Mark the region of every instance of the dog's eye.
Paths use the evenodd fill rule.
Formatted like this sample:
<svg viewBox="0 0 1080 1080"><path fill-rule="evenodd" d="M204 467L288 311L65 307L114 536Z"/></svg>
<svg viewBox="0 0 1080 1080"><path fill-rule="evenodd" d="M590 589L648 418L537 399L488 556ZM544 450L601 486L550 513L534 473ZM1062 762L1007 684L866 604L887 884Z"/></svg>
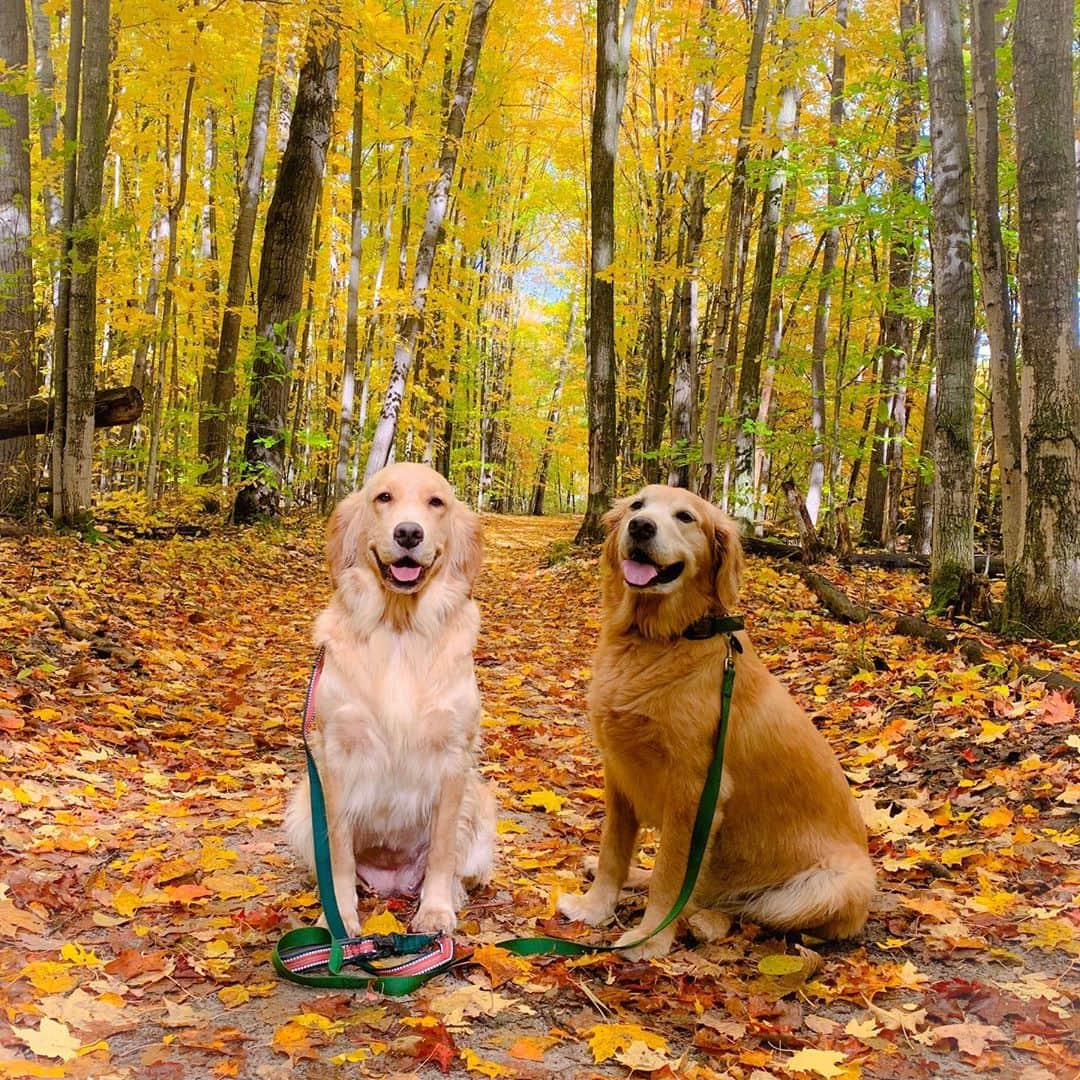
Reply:
<svg viewBox="0 0 1080 1080"><path fill-rule="evenodd" d="M375 501L381 503L388 503L392 501L392 494L388 491L383 491L378 494Z"/></svg>
<svg viewBox="0 0 1080 1080"><path fill-rule="evenodd" d="M429 499L429 506L435 508L441 508L445 506L445 501L440 497L434 496Z"/></svg>
<svg viewBox="0 0 1080 1080"><path fill-rule="evenodd" d="M686 523L691 523L696 520L690 512L683 510L676 513L675 516L679 521Z"/></svg>
<svg viewBox="0 0 1080 1080"><path fill-rule="evenodd" d="M630 510L635 511L642 509L643 505L644 505L643 500L639 499L630 504Z"/></svg>

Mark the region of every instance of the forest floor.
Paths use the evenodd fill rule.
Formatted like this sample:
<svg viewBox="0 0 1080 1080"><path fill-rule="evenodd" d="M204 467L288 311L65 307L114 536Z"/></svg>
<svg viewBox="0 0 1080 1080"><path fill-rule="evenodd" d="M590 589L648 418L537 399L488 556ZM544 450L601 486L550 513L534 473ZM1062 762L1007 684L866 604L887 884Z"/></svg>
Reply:
<svg viewBox="0 0 1080 1080"><path fill-rule="evenodd" d="M896 613L920 613L927 594L914 573L822 571L884 617L854 628L830 620L793 572L774 561L750 558L743 610L759 653L807 708L840 756L866 815L881 888L864 936L844 946L777 937L752 926L737 927L728 940L635 965L605 953L583 961L517 960L492 948L406 999L310 990L279 981L269 965L270 946L287 927L315 920L316 897L281 838L282 805L302 767L298 716L311 661L311 622L328 595L319 521L274 529L224 530L202 539L85 542L50 535L0 541L0 1077L313 1077L473 1071L491 1077L626 1075L629 1069L666 1076L889 1078L993 1076L1032 1080L1080 1075L1075 1006L1080 994L1080 917L1076 903L1080 742L1072 700L1016 675L1018 663L1041 664L1080 677L1080 651L994 642L994 663L977 668L888 632ZM463 911L461 934L477 944L516 934L567 930L553 914L556 894L580 887L582 857L598 848L602 781L583 709L598 616L594 557L550 558L573 534L571 519L487 518L488 557L477 591L485 622L476 658L484 701L485 771L498 790L500 844L496 877ZM103 634L119 651L74 636L71 625ZM619 918L632 924L643 903L628 893Z"/></svg>

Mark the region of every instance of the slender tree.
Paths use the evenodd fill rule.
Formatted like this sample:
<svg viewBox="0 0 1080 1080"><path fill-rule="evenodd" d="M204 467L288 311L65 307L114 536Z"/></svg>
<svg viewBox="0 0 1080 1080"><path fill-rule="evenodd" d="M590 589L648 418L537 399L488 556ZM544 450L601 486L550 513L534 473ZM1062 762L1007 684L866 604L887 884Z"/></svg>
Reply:
<svg viewBox="0 0 1080 1080"><path fill-rule="evenodd" d="M569 361L573 345L578 304L576 298L572 301L563 352L561 356L556 384L553 390L546 420L544 440L536 481L531 500L531 512L535 517L543 514L549 472L554 444L561 413L561 399L569 367Z"/></svg>
<svg viewBox="0 0 1080 1080"><path fill-rule="evenodd" d="M284 477L286 422L291 371L303 294L305 261L311 237L312 220L320 192L337 91L340 45L336 37L326 40L328 27L317 21L310 30L305 61L301 70L294 109L267 216L258 280L258 310L250 400L244 451L246 484L237 494L233 517L240 523L251 522L261 515L276 515L280 509L280 495Z"/></svg>
<svg viewBox="0 0 1080 1080"><path fill-rule="evenodd" d="M37 367L34 356L34 303L31 258L31 195L29 103L26 89L7 85L7 80L24 80L28 61L28 41L24 0L8 0L0 5L0 61L5 67L0 83L0 173L0 406L24 404L37 389ZM30 513L35 497L34 437L27 436L0 442L0 513Z"/></svg>
<svg viewBox="0 0 1080 1080"><path fill-rule="evenodd" d="M754 267L754 274L736 404L734 479L736 513L751 516L755 513L752 490L755 438L754 425L760 402L761 361L765 351L766 335L771 304L778 231L787 174L788 144L796 123L799 91L794 72L790 71L781 92L776 125L782 145L774 156L762 205L761 223ZM787 34L783 47L788 65L792 65L793 34L807 10L806 0L786 0Z"/></svg>
<svg viewBox="0 0 1080 1080"><path fill-rule="evenodd" d="M636 0L627 0L620 25L619 0L597 0L596 78L591 127L590 220L591 253L590 262L586 392L589 432L588 499L584 518L576 537L577 544L599 540L603 534L602 518L616 492L616 424L615 285L607 272L613 261L615 248L615 175L620 119L625 99L631 37Z"/></svg>
<svg viewBox="0 0 1080 1080"><path fill-rule="evenodd" d="M363 229L363 194L362 177L363 153L364 59L359 50L354 50L354 93L352 119L352 138L350 172L350 255L346 307L346 322L337 449L334 480L334 497L338 502L345 496L347 489L347 478L355 392L355 379L358 350L359 304L359 291Z"/></svg>
<svg viewBox="0 0 1080 1080"><path fill-rule="evenodd" d="M805 507L812 523L817 524L825 475L825 430L826 358L833 284L840 241L840 230L837 218L842 199L838 147L839 133L844 120L846 64L846 43L843 36L847 26L848 0L837 0L836 14L837 32L833 50L830 97L828 173L827 184L827 222L822 245L822 257L813 331L811 371L811 424L813 431L812 459Z"/></svg>
<svg viewBox="0 0 1080 1080"><path fill-rule="evenodd" d="M63 221L62 308L58 307L54 358L56 414L53 442L53 515L67 526L80 526L90 520L96 348L97 270L103 173L108 121L110 34L109 0L87 0L84 17L80 0L72 0L66 131L69 145L78 145L77 154L71 154L65 173Z"/></svg>
<svg viewBox="0 0 1080 1080"><path fill-rule="evenodd" d="M906 411L906 370L911 349L912 329L910 314L917 236L912 210L917 178L919 123L919 72L912 38L917 26L917 9L914 0L901 0L899 11L903 73L896 113L894 151L897 167L891 186L892 218L889 225L888 288L880 320L880 345L881 367L880 390L870 454L861 531L864 542L875 545L885 542L892 547L895 528L889 528L886 514L891 475L898 500ZM899 506L889 508L893 523Z"/></svg>
<svg viewBox="0 0 1080 1080"><path fill-rule="evenodd" d="M999 125L996 50L999 36L995 18L1002 0L971 0L972 92L974 109L975 205L982 306L985 312L990 358L994 446L1000 475L1002 504L1002 539L1006 566L1016 563L1023 517L1021 497L1019 407L1019 389L1016 371L1015 338L1005 250L1000 219L998 175L999 159Z"/></svg>
<svg viewBox="0 0 1080 1080"><path fill-rule="evenodd" d="M974 555L973 519L974 469L974 306L971 241L971 190L961 26L959 0L925 0L925 35L930 104L933 224L932 228L937 380L933 533L931 561L931 605L941 612L956 602L964 577L972 571Z"/></svg>
<svg viewBox="0 0 1080 1080"><path fill-rule="evenodd" d="M259 77L256 86L250 131L239 191L239 204L217 352L212 371L204 372L201 388L200 457L207 464L199 480L208 484L220 482L231 433L236 381L235 370L246 287L260 193L275 75L278 23L272 7L267 7L263 23Z"/></svg>
<svg viewBox="0 0 1080 1080"><path fill-rule="evenodd" d="M1014 62L1020 250L1019 265L1022 370L1021 385L1022 464L1024 517L1018 565L1009 573L1005 619L1015 627L1059 640L1080 638L1080 350L1077 339L1077 272L1078 268L1072 77L1072 7L1069 0L1019 0L1015 28Z"/></svg>
<svg viewBox="0 0 1080 1080"><path fill-rule="evenodd" d="M454 97L442 142L435 181L431 189L422 233L418 243L411 290L411 309L400 320L389 382L366 466L365 477L370 477L388 462L396 433L399 414L423 319L434 258L447 208L451 185L490 10L493 0L474 0Z"/></svg>

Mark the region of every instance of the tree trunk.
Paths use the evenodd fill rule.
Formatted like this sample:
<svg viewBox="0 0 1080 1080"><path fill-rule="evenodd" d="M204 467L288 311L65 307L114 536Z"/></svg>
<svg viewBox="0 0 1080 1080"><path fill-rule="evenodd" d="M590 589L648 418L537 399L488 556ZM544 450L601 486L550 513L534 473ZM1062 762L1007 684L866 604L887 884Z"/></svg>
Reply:
<svg viewBox="0 0 1080 1080"><path fill-rule="evenodd" d="M339 502L347 492L347 473L355 392L355 378L358 349L358 311L363 229L362 211L363 207L362 169L364 87L364 59L359 50L354 49L354 95L352 119L352 139L350 173L351 206L350 255L346 309L346 322L337 450L334 480L334 499Z"/></svg>
<svg viewBox="0 0 1080 1080"><path fill-rule="evenodd" d="M825 478L826 364L832 288L839 248L840 232L836 216L842 201L839 168L838 139L840 128L844 121L846 61L846 43L843 36L847 26L848 0L837 0L836 19L838 30L833 52L830 99L829 136L830 144L827 187L827 210L829 217L824 235L821 267L813 330L811 369L811 418L813 433L812 460L805 506L811 522L817 524Z"/></svg>
<svg viewBox="0 0 1080 1080"><path fill-rule="evenodd" d="M564 347L561 359L556 383L548 410L543 447L540 460L536 482L531 500L531 514L538 517L543 514L548 475L561 411L561 398L569 366L569 361L573 345L578 303L575 297L572 301Z"/></svg>
<svg viewBox="0 0 1080 1080"><path fill-rule="evenodd" d="M755 440L754 425L759 405L761 365L771 304L778 228L786 179L788 152L787 143L795 126L799 92L794 76L790 76L781 93L776 125L781 147L774 155L772 169L763 199L761 221L736 405L734 480L735 514L755 516L752 488ZM793 35L807 8L806 0L787 0L785 13L787 32L783 48L788 64L792 63Z"/></svg>
<svg viewBox="0 0 1080 1080"><path fill-rule="evenodd" d="M902 0L900 7L900 30L904 64L904 85L897 111L895 138L896 175L892 183L891 196L894 222L889 246L888 291L881 319L881 370L880 393L870 454L861 531L864 542L876 546L886 540L886 501L889 490L889 472L894 458L902 454L903 430L894 429L893 420L903 416L902 402L896 402L902 391L911 344L911 321L907 313L912 301L911 290L916 244L911 203L914 198L917 174L919 122L919 71L914 57L911 39L917 24L915 0Z"/></svg>
<svg viewBox="0 0 1080 1080"><path fill-rule="evenodd" d="M411 309L400 319L389 382L365 471L365 480L389 462L396 433L399 414L422 323L433 262L449 200L450 189L469 102L472 95L478 63L492 0L474 0L453 102L447 122L437 168L437 177L430 192L423 230L418 244L411 293Z"/></svg>
<svg viewBox="0 0 1080 1080"><path fill-rule="evenodd" d="M58 127L58 114L53 102L55 82L54 68L51 57L51 22L42 0L30 0L35 74L38 92L48 104L41 114L39 133L42 160L51 157L54 152ZM42 198L46 216L46 228L50 233L59 228L62 218L62 202L60 196L46 184L42 189Z"/></svg>
<svg viewBox="0 0 1080 1080"><path fill-rule="evenodd" d="M64 338L63 386L57 383L57 427L54 433L53 513L65 526L85 525L91 514L92 445L94 426L97 261L104 161L108 118L110 35L109 0L87 0L81 33L75 31L77 0L72 6L72 50L75 63L69 63L69 79L78 78L77 154L65 261L70 275L70 294L65 326L58 326L58 337ZM69 193L65 176L65 197Z"/></svg>
<svg viewBox="0 0 1080 1080"><path fill-rule="evenodd" d="M1020 469L1019 392L1016 373L1015 339L1005 251L1000 221L998 180L999 134L996 50L999 37L995 19L1001 0L972 0L972 91L974 108L975 202L981 293L990 350L992 416L995 451L998 459L1002 501L1002 541L1006 564L1011 567L1017 559L1023 515Z"/></svg>
<svg viewBox="0 0 1080 1080"><path fill-rule="evenodd" d="M1077 340L1077 243L1072 78L1072 7L1067 0L1019 0L1015 28L1014 57L1020 250L1022 463L1024 519L1018 565L1010 572L1006 601L1006 623L1062 641L1080 637L1080 351Z"/></svg>
<svg viewBox="0 0 1080 1080"><path fill-rule="evenodd" d="M741 248L746 205L746 175L761 60L770 7L769 0L757 0L741 105L738 142L736 148L729 199L719 285L719 311L711 364L710 379L703 438L703 469L700 490L703 497L711 500L715 483L717 438L720 412L724 397L725 369L729 341L737 337L736 257Z"/></svg>
<svg viewBox="0 0 1080 1080"><path fill-rule="evenodd" d="M267 215L258 281L258 315L245 447L245 485L237 495L233 516L238 523L249 523L264 515L278 515L284 474L286 419L292 363L303 296L304 271L315 209L320 193L337 92L340 46L338 39L324 40L330 28L320 22L313 26L308 39L306 59L300 74L294 112L290 121L288 141L278 169L274 193Z"/></svg>
<svg viewBox="0 0 1080 1080"><path fill-rule="evenodd" d="M201 397L205 422L200 427L200 459L207 463L199 483L214 484L221 482L233 426L233 402L236 384L235 371L243 308L260 193L275 75L278 23L270 7L264 16L260 57L260 73L256 87L250 132L239 192L239 206L217 352L212 379L205 380Z"/></svg>
<svg viewBox="0 0 1080 1080"><path fill-rule="evenodd" d="M37 390L38 376L34 353L34 290L30 248L31 236L31 194L29 104L27 92L10 94L0 88L0 181L0 377L0 407L26 402ZM0 514L31 515L36 497L35 439L28 433L0 444ZM24 0L8 0L0 6L0 57L7 78L18 77L28 66L28 43Z"/></svg>
<svg viewBox="0 0 1080 1080"><path fill-rule="evenodd" d="M172 153L168 120L165 129L165 156L170 170L166 181L168 202L168 253L166 261L161 323L155 358L155 376L151 397L151 429L145 489L148 502L152 505L156 501L159 491L161 447L165 409L166 359L169 354L170 337L173 333L175 306L174 284L178 265L179 220L186 200L191 107L195 78L193 71L188 77L181 120L181 127L177 165L177 190L175 199L172 198L171 179ZM172 351L174 378L177 361L177 346L174 338Z"/></svg>
<svg viewBox="0 0 1080 1080"><path fill-rule="evenodd" d="M932 541L931 608L942 612L955 603L964 575L972 571L974 554L973 523L974 464L973 433L974 389L974 325L970 206L971 200L963 58L959 0L925 0L925 38L930 96L932 173L932 228L937 378L933 537Z"/></svg>
<svg viewBox="0 0 1080 1080"><path fill-rule="evenodd" d="M912 534L912 553L927 558L931 552L933 515L933 491L932 458L935 438L936 396L936 372L932 370L926 396L920 445L920 465L917 478L914 501L914 520Z"/></svg>

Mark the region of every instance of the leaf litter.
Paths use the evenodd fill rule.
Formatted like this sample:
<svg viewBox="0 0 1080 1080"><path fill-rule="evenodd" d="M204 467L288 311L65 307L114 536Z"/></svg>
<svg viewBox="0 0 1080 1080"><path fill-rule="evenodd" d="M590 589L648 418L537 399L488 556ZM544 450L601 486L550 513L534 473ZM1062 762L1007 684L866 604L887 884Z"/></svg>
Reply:
<svg viewBox="0 0 1080 1080"><path fill-rule="evenodd" d="M1077 650L993 641L994 662L978 668L890 633L892 616L921 611L927 596L917 577L899 572L825 570L835 583L882 616L855 628L830 621L795 574L768 560L751 559L743 607L758 650L827 734L856 790L867 821L881 888L864 937L843 947L741 926L726 940L643 965L600 954L577 960L524 960L494 946L506 936L569 931L553 912L556 895L581 887L583 859L598 849L603 781L583 711L598 620L594 554L557 559L576 525L570 518L485 518L489 555L477 591L485 622L476 660L484 701L485 773L498 789L500 849L495 880L463 910L460 934L478 946L474 964L433 981L409 999L314 991L277 981L268 963L271 945L286 928L316 919L316 889L295 866L280 837L283 803L301 768L298 716L311 661L311 622L328 594L319 523L158 542L88 544L49 536L0 541L0 1077L261 1077L453 1073L491 1076L642 1075L709 1078L1005 1076L1028 1080L1076 1076L1080 923L1076 902L1080 740L1072 699L1017 675L1025 662L1077 674ZM644 897L627 891L614 923L590 938L608 941L640 915ZM407 922L409 910L370 903L370 933Z"/></svg>

